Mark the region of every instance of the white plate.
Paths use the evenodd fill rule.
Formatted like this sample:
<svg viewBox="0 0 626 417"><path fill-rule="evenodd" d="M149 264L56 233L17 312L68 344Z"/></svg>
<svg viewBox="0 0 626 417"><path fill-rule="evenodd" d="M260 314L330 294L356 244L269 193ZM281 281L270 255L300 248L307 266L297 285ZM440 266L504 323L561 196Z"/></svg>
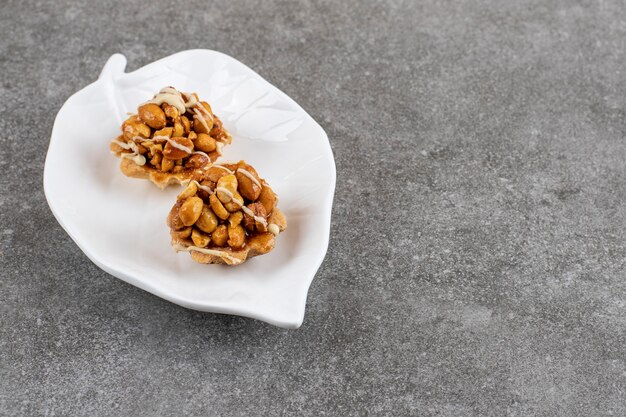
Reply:
<svg viewBox="0 0 626 417"><path fill-rule="evenodd" d="M116 53L107 62L98 80L70 97L61 108L55 120L44 171L44 190L51 209L58 221L85 254L101 269L129 283L182 306L203 311L241 315L262 320L281 327L298 328L303 320L308 288L325 255L328 246L332 203L336 177L334 160L327 136L321 127L295 102L248 67L229 56L211 50L189 50L164 58L131 73L124 73L127 58ZM233 144L224 148L223 161L247 160L280 196L279 206L288 219L288 229L278 237L275 249L267 255L254 258L237 267L202 265L193 262L188 253L174 253L165 220L179 190L176 186L161 192L148 181L127 178L118 170L119 160L109 153L109 141L117 136L127 112L135 112L138 104L148 99L161 88L170 85L183 91L197 92L201 98L207 100L233 136Z"/></svg>

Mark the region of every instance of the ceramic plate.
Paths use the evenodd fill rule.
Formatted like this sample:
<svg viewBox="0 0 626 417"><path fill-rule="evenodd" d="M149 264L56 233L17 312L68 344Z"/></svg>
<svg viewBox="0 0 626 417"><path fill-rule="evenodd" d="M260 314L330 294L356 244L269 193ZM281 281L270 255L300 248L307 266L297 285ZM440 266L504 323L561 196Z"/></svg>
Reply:
<svg viewBox="0 0 626 417"><path fill-rule="evenodd" d="M335 164L327 136L321 127L296 103L249 68L232 57L211 50L188 50L162 59L130 73L125 73L126 59L117 53L108 60L98 80L70 97L61 108L54 123L44 171L44 187L47 200L57 220L85 254L103 270L131 284L184 307L211 312L241 315L262 320L281 327L298 328L303 320L308 288L325 255L328 246L332 203L335 185ZM278 237L275 249L268 254L251 259L237 267L196 264L187 253L177 253L171 248L166 216L180 190L177 186L161 191L148 181L127 178L118 170L119 160L109 153L109 141L117 136L127 112L135 112L138 104L148 99L163 86L173 86L182 91L197 92L202 99L207 100L233 136L233 143L225 148L221 162L245 160L255 167L280 197L279 206L288 218L288 229Z"/></svg>

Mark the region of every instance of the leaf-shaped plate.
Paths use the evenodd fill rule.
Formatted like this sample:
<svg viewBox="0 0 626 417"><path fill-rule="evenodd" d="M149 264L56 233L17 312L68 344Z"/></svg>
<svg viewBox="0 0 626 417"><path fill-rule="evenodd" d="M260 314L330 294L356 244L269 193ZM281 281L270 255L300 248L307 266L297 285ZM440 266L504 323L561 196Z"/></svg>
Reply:
<svg viewBox="0 0 626 417"><path fill-rule="evenodd" d="M50 208L61 225L86 255L103 270L129 283L182 306L203 311L240 315L259 319L281 327L298 328L302 323L309 286L326 253L329 239L331 211L336 177L334 160L327 136L321 127L295 102L252 70L232 57L211 50L189 50L172 55L130 73L124 73L126 58L116 53L107 62L98 80L71 96L61 108L54 123L44 171L44 189ZM202 99L207 100L233 136L232 145L225 147L222 161L243 159L255 167L280 197L279 206L288 218L288 229L277 238L276 248L269 254L252 259L237 267L196 264L187 253L175 253L170 244L169 231L165 223L167 214L181 189L174 187L161 191L148 181L127 178L118 170L119 160L109 153L109 141L117 136L127 112L134 112L138 104L148 99L161 88L170 85L182 91L197 92Z"/></svg>

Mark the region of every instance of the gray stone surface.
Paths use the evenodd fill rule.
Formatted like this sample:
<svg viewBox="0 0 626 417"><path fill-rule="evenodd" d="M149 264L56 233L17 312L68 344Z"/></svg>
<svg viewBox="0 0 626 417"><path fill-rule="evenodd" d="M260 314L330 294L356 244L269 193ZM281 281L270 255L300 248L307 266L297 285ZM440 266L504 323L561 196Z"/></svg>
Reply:
<svg viewBox="0 0 626 417"><path fill-rule="evenodd" d="M0 275L0 415L86 415L90 416L227 415L622 416L626 415L626 55L626 5L622 0L586 1L499 1L285 2L223 1L210 5L203 1L92 2L3 0L0 10ZM109 55L120 51L128 57L130 70L175 52L192 48L216 48L243 61L299 102L327 131L336 157L338 178L329 253L311 287L304 326L293 332L252 320L185 310L113 278L91 263L57 224L47 206L42 189L42 169L54 116L67 97L95 79Z"/></svg>

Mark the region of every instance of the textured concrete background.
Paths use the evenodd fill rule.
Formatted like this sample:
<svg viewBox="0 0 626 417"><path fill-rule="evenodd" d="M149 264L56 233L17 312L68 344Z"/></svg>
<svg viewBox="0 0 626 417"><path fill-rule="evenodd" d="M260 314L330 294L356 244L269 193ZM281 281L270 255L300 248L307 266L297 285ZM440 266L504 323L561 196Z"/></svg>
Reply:
<svg viewBox="0 0 626 417"><path fill-rule="evenodd" d="M626 415L626 55L626 5L622 0L588 1L524 1L288 2L225 1L209 5L204 1L146 1L129 4L4 0L0 9L0 221L1 290L0 295L1 415L153 416L158 415L288 415L587 416ZM126 54L130 70L189 47L222 50L247 64L299 102L328 131L339 172L329 253L311 288L303 328L292 332L247 319L194 312L172 305L108 275L89 262L56 222L46 204L42 188L42 169L54 116L69 95L95 80L107 58L116 51Z"/></svg>

